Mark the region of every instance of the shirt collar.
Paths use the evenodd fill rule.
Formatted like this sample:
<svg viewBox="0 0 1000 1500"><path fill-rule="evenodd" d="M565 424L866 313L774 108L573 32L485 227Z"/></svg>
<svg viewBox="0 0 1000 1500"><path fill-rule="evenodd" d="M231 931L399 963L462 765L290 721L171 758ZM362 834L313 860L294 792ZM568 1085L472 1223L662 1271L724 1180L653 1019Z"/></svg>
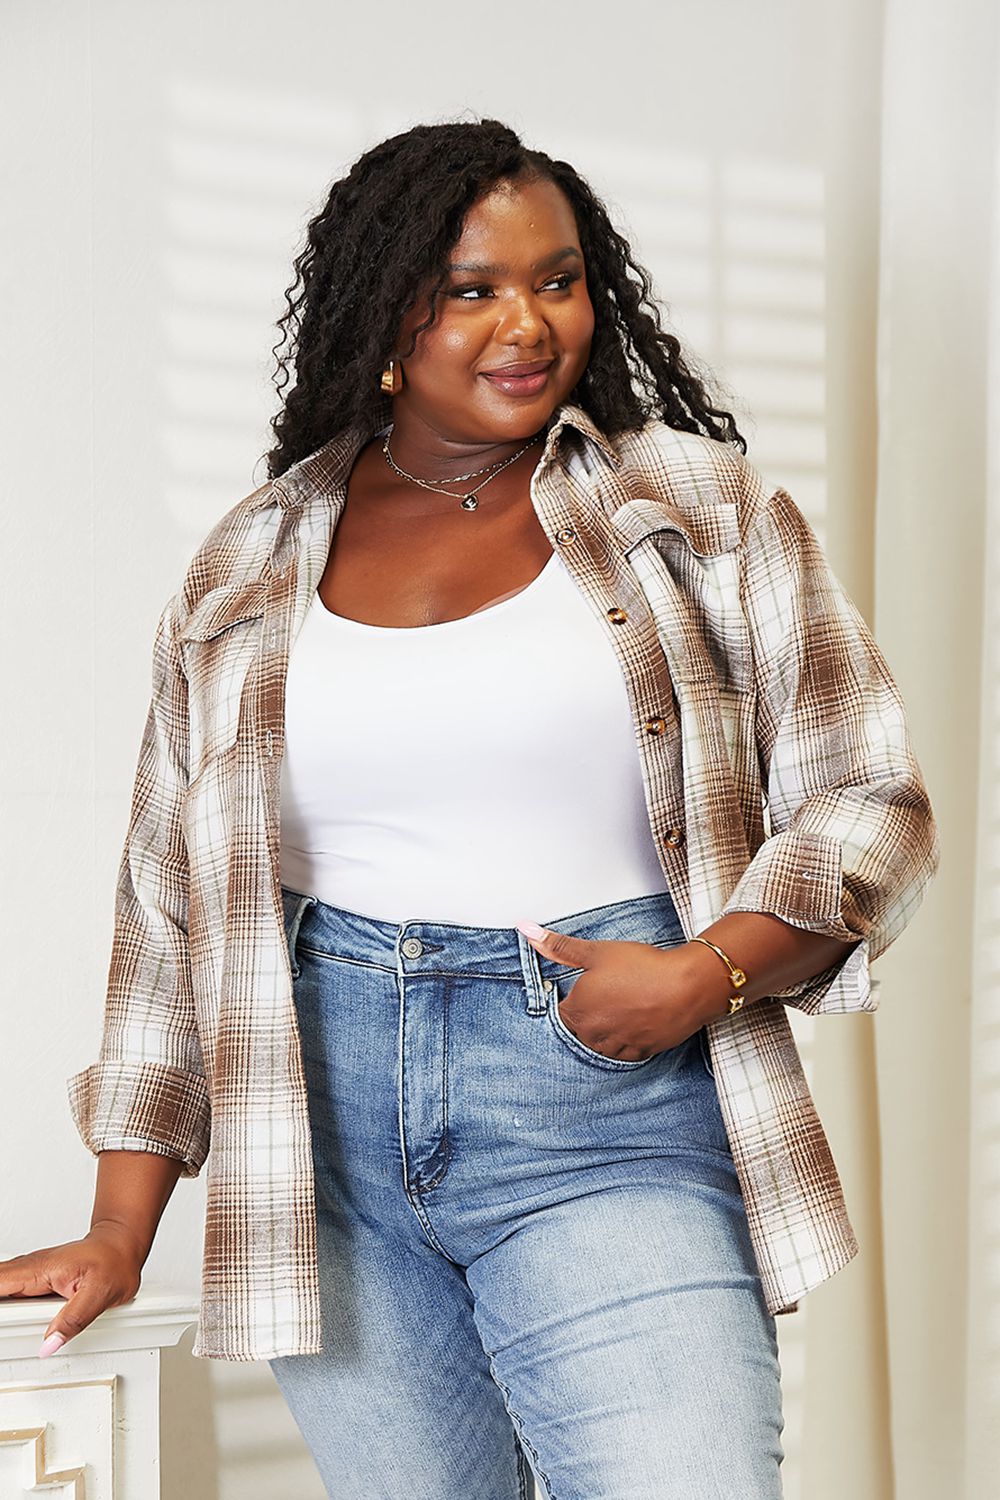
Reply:
<svg viewBox="0 0 1000 1500"><path fill-rule="evenodd" d="M353 424L264 486L251 500L248 509L255 510L274 504L284 510L293 510L318 494L329 495L345 484L357 454L367 441L387 427L383 414L375 414L365 422ZM564 445L566 429L573 428L598 449L617 467L623 461L615 445L581 406L566 402L557 407L549 419L541 463L544 467L556 460L557 452Z"/></svg>
<svg viewBox="0 0 1000 1500"><path fill-rule="evenodd" d="M551 460L567 426L574 428L605 454L616 467L622 463L621 455L612 441L581 406L566 402L557 407L549 420L549 430L543 457L546 462Z"/></svg>

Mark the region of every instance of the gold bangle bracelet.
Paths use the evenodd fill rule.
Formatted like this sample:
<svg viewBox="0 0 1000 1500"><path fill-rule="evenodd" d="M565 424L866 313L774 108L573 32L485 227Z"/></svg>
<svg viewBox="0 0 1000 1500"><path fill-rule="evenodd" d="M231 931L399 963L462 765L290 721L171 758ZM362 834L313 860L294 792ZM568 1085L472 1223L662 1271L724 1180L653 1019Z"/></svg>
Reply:
<svg viewBox="0 0 1000 1500"><path fill-rule="evenodd" d="M747 983L747 976L744 970L733 964L727 955L715 944L709 940L702 937L695 937L689 941L700 942L714 951L723 961L727 967L733 987L738 990ZM732 1015L744 1005L744 996L737 993L729 997L728 1006L728 1014Z"/></svg>

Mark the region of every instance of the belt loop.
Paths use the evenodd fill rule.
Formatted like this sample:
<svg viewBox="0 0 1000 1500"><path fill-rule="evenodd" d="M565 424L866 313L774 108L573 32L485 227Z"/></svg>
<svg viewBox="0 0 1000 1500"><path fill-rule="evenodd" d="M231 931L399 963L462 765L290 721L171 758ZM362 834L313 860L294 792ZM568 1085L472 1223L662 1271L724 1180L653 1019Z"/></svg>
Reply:
<svg viewBox="0 0 1000 1500"><path fill-rule="evenodd" d="M545 1014L548 1002L548 994L543 985L538 954L518 928L516 930L527 999L526 1012L531 1015Z"/></svg>
<svg viewBox="0 0 1000 1500"><path fill-rule="evenodd" d="M296 946L299 927L307 906L317 903L316 895L306 894L299 897L294 905L291 918L286 927L287 940L292 978L297 979L300 973L296 955Z"/></svg>

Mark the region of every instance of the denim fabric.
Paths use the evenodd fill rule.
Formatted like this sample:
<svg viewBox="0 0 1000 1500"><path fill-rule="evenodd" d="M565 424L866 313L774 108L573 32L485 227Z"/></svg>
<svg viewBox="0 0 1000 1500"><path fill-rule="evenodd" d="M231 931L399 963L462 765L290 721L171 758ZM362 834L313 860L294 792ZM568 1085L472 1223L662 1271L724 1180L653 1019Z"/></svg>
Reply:
<svg viewBox="0 0 1000 1500"><path fill-rule="evenodd" d="M515 928L474 927L412 919L399 925L328 905L284 887L284 916L307 1081L315 1176L324 1351L268 1360L331 1497L366 1500L530 1500L582 1500L779 1500L783 1424L776 1329L765 1302L702 1031L644 1060L606 1058L577 1039L556 1008L582 972L538 955ZM548 920L544 925L587 938L643 941L667 948L685 941L672 899L658 893Z"/></svg>

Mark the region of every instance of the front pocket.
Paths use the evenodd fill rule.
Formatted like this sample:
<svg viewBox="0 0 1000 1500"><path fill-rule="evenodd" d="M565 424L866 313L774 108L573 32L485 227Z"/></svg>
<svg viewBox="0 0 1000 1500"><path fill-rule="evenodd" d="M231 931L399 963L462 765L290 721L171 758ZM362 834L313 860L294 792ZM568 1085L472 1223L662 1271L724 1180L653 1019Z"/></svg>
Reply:
<svg viewBox="0 0 1000 1500"><path fill-rule="evenodd" d="M568 1027L558 1013L559 1002L567 997L571 987L566 981L576 979L583 970L567 972L552 980L552 987L548 994L547 1014L556 1036L563 1045L578 1057L591 1065L614 1071L639 1069L646 1066L663 1054L659 1051L645 1058L631 1060L614 1058L595 1051L582 1042Z"/></svg>

